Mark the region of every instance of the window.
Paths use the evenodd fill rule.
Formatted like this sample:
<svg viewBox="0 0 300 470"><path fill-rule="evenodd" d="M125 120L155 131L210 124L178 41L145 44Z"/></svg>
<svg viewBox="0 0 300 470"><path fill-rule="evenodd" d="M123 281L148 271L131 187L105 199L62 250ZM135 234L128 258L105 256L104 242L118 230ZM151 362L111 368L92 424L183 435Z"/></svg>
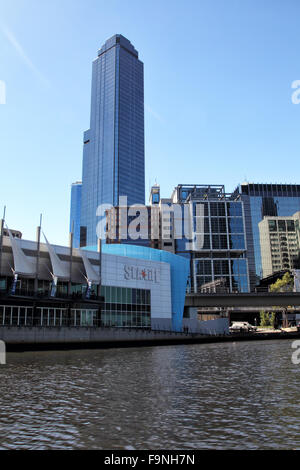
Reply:
<svg viewBox="0 0 300 470"><path fill-rule="evenodd" d="M287 220L286 222L287 226L287 230L288 232L292 232L295 231L295 224L293 220Z"/></svg>
<svg viewBox="0 0 300 470"><path fill-rule="evenodd" d="M243 218L231 217L229 219L228 217L229 231L231 233L243 233L244 231L243 222Z"/></svg>
<svg viewBox="0 0 300 470"><path fill-rule="evenodd" d="M227 236L225 235L212 235L212 249L228 249L227 238Z"/></svg>
<svg viewBox="0 0 300 470"><path fill-rule="evenodd" d="M110 303L105 302L102 312L101 320L103 325L107 326L126 327L149 327L151 324L150 290L125 288L110 287L113 292L116 290L117 301L120 298L121 303L114 302ZM84 318L85 323L95 321L95 313L93 313L93 321L88 317Z"/></svg>
<svg viewBox="0 0 300 470"><path fill-rule="evenodd" d="M242 235L230 235L229 239L230 241L230 249L238 249L242 250L245 249L245 245L244 236Z"/></svg>
<svg viewBox="0 0 300 470"><path fill-rule="evenodd" d="M269 231L272 232L276 232L277 230L277 221L275 220L269 220Z"/></svg>

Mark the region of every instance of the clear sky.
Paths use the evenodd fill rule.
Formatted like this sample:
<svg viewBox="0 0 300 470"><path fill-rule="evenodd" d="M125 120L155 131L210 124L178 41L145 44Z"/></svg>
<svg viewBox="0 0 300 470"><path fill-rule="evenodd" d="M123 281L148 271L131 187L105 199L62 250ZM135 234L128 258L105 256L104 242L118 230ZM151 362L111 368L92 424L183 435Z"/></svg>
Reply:
<svg viewBox="0 0 300 470"><path fill-rule="evenodd" d="M133 43L145 65L146 198L150 183L160 182L163 197L167 197L178 183L225 184L228 193L241 181L299 183L300 105L291 104L292 82L300 79L300 4L299 0L111 0L0 0L0 80L6 83L6 105L0 104L0 153L1 157L0 210L6 204L8 226L22 231L24 238L33 239L39 220L39 213L43 213L43 229L52 243L68 243L70 184L81 178L82 150L82 134L89 126L91 65L101 45L114 34L121 33Z"/></svg>

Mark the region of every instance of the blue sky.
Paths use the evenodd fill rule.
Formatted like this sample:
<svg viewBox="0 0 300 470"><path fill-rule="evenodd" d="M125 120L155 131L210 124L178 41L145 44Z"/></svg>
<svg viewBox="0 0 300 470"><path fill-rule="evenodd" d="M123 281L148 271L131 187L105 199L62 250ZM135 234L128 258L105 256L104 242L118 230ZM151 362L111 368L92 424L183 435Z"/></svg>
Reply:
<svg viewBox="0 0 300 470"><path fill-rule="evenodd" d="M0 105L0 144L1 166L0 206L7 205L7 224L22 231L24 238L34 239L41 211L44 231L51 242L64 244L68 239L70 184L81 178L82 134L89 126L91 64L100 46L115 33L122 33L133 43L145 65L146 175L147 198L149 183L160 182L163 196L168 197L174 186L180 183L197 183L224 184L229 192L242 181L299 183L300 105L291 104L292 82L300 79L299 26L300 4L298 0L153 0L149 1L123 0L0 0L0 79L6 83L6 105Z"/></svg>

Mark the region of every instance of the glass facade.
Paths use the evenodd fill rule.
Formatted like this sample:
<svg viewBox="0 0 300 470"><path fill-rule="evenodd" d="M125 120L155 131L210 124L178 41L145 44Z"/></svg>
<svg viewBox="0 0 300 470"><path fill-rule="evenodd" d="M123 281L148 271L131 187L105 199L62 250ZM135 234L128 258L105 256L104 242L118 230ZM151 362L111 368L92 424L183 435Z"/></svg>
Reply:
<svg viewBox="0 0 300 470"><path fill-rule="evenodd" d="M80 245L80 228L81 208L81 204L82 182L77 182L72 184L71 189L71 194L70 217L70 225L69 230L71 234L73 229L73 246L77 249Z"/></svg>
<svg viewBox="0 0 300 470"><path fill-rule="evenodd" d="M235 191L239 192L244 203L246 231L251 289L253 289L257 283L263 276L259 228L258 224L266 216L279 216L288 217L293 216L296 212L300 210L300 185L255 184L243 184Z"/></svg>
<svg viewBox="0 0 300 470"><path fill-rule="evenodd" d="M214 292L218 291L233 292L249 292L249 281L243 210L243 203L239 200L229 201L224 195L223 200L209 200L209 196L205 196L207 200L193 200L193 196L189 192L188 197L192 199L189 203L191 207L189 212L192 216L191 242L186 238L176 240L176 253L185 256L190 255L191 273L190 288L192 292ZM185 188L181 189L181 197Z"/></svg>
<svg viewBox="0 0 300 470"><path fill-rule="evenodd" d="M0 305L0 326L26 326L31 327L35 326L44 327L59 327L66 326L70 327L74 326L79 327L87 327L100 326L99 311L96 309L89 308L81 309L70 309L70 317L67 308L45 307L37 307L35 308L27 306L5 305Z"/></svg>
<svg viewBox="0 0 300 470"><path fill-rule="evenodd" d="M128 205L145 203L144 133L144 79L143 64L138 58L138 53L127 39L120 35L115 35L105 43L98 53L98 58L93 62L91 112L90 129L84 133L81 227L86 239L81 241L84 246L97 244L96 228L98 221L96 215L97 206L104 204L118 205L120 196L127 196Z"/></svg>
<svg viewBox="0 0 300 470"><path fill-rule="evenodd" d="M101 296L104 296L104 302L101 317L101 322L103 326L122 327L151 327L151 294L150 290L126 288L109 286L101 286Z"/></svg>
<svg viewBox="0 0 300 470"><path fill-rule="evenodd" d="M34 310L32 306L0 305L0 326L45 326L50 327L67 326L90 327L94 326L125 327L136 327L151 328L151 291L147 289L126 288L110 286L101 286L101 294L104 298L101 308L101 316L99 310L92 307L85 307L71 308L69 313L67 308L49 306L41 307L39 306Z"/></svg>

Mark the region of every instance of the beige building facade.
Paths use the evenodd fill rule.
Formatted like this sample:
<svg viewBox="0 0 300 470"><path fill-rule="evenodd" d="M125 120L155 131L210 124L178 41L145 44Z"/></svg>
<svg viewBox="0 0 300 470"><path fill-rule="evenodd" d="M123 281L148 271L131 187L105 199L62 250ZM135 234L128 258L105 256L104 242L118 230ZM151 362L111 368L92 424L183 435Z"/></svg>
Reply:
<svg viewBox="0 0 300 470"><path fill-rule="evenodd" d="M266 217L258 224L259 228L261 256L262 262L263 277L266 277L274 273L285 269L289 270L294 268L295 260L299 257L300 243L300 233L299 229L300 223L300 211L289 217Z"/></svg>

